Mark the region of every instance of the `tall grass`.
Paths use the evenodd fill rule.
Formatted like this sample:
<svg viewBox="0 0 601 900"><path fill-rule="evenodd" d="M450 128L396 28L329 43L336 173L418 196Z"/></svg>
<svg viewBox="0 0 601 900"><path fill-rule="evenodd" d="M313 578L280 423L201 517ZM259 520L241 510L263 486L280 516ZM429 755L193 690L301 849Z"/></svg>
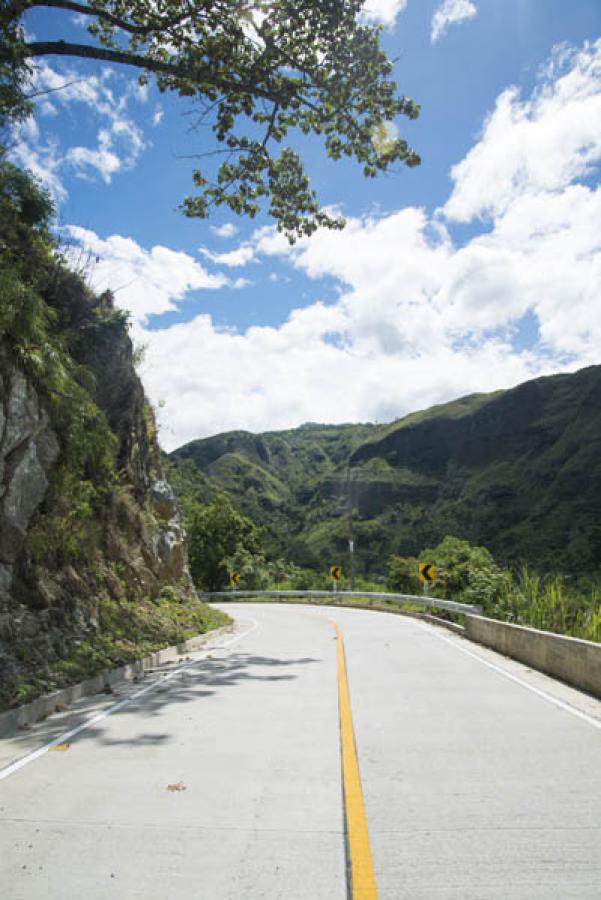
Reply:
<svg viewBox="0 0 601 900"><path fill-rule="evenodd" d="M509 599L516 612L516 618L519 623L539 629L586 639L593 641L601 641L601 585L567 585L561 576L541 577L524 566L520 570L514 583L508 589L512 595Z"/></svg>

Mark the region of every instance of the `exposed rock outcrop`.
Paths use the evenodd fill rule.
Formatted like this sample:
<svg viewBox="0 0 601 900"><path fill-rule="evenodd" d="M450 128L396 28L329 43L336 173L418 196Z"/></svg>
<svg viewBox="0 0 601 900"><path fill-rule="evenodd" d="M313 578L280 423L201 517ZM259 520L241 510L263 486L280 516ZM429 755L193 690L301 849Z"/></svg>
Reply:
<svg viewBox="0 0 601 900"><path fill-rule="evenodd" d="M97 399L117 439L116 482L105 489L104 498L82 529L76 521L69 525L69 498L60 482L63 447L41 393L11 353L11 347L0 342L0 687L5 696L10 696L11 686L65 657L83 640L93 640L100 626L102 597L133 603L145 597L152 598L168 587L184 601L195 594L188 569L185 540L172 490L163 477L153 418L140 382L132 368L130 339L122 335L118 340L95 346L86 363L97 373Z"/></svg>
<svg viewBox="0 0 601 900"><path fill-rule="evenodd" d="M31 518L44 499L48 485L49 474L58 457L60 449L57 437L50 425L49 418L35 389L0 346L0 563L2 575L0 579L0 597L9 590L12 579L12 570L23 546Z"/></svg>
<svg viewBox="0 0 601 900"><path fill-rule="evenodd" d="M5 159L0 159L0 710L197 634L223 621L222 615L199 602L189 575L183 534L173 496L164 479L153 413L135 370L127 313L115 307L110 291L96 296L80 273L70 268L51 228L52 202L39 183Z"/></svg>

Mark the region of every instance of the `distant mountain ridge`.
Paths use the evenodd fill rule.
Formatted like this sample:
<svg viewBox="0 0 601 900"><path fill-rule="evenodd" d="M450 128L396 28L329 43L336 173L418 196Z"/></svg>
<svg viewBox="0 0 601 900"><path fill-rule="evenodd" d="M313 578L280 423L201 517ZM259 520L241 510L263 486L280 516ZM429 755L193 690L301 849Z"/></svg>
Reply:
<svg viewBox="0 0 601 900"><path fill-rule="evenodd" d="M572 572L601 568L601 366L592 366L576 373L535 379L510 390L470 396L409 415L389 425L306 425L286 431L255 434L239 431L194 441L170 454L177 469L193 466L208 491L225 490L240 509L267 529L272 549L304 565L320 568L347 558L349 536L354 538L358 568L369 573L383 572L390 554L413 555L450 533L487 546L501 560L512 565L524 561L543 568Z"/></svg>

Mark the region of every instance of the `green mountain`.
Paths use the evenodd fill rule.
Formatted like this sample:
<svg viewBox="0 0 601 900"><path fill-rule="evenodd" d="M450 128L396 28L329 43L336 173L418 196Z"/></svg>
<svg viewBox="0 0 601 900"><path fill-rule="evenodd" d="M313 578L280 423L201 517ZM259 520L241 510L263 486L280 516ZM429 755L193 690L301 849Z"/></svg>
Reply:
<svg viewBox="0 0 601 900"><path fill-rule="evenodd" d="M284 554L305 565L318 566L320 561L303 535L309 522L339 515L344 506L344 486L338 483L339 473L344 471L353 452L367 440L374 430L371 425L348 425L334 426L307 424L295 429L256 435L240 431L223 434L190 443L170 454L171 466L168 471L176 493L181 497L185 510L186 499L192 497L204 503L214 498L217 489L226 491L240 510L267 528L269 549L274 554ZM324 491L336 494L333 502L327 501Z"/></svg>
<svg viewBox="0 0 601 900"><path fill-rule="evenodd" d="M282 554L303 565L319 568L347 560L349 536L354 538L357 570L372 574L383 573L390 554L411 555L451 534L488 546L499 560L512 565L525 561L542 569L576 573L601 568L601 366L590 367L573 374L539 378L507 391L473 395L414 414L386 426L364 425L329 426L310 424L292 430L255 435L240 431L191 442L171 454L172 481L184 496L195 483L198 499L212 498L217 490L225 490L239 509L267 528L270 552Z"/></svg>

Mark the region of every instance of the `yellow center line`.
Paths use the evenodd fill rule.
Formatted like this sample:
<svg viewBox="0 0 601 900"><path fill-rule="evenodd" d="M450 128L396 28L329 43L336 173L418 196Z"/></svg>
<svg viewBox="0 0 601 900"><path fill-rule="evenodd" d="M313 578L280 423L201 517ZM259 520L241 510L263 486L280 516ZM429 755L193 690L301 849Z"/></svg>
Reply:
<svg viewBox="0 0 601 900"><path fill-rule="evenodd" d="M377 900L377 893L358 761L355 742L345 660L344 646L342 634L337 624L332 622L336 631L340 730L343 786L346 821L346 834L350 882L349 897L353 900Z"/></svg>

